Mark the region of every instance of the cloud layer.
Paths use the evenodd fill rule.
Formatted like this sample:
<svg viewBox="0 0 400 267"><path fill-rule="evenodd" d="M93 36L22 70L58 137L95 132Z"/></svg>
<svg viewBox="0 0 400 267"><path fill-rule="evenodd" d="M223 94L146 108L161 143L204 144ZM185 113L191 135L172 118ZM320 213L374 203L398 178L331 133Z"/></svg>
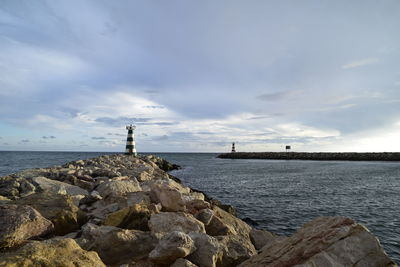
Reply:
<svg viewBox="0 0 400 267"><path fill-rule="evenodd" d="M2 139L0 149L123 151L127 124L136 124L138 149L142 151L227 151L232 140L237 142L237 150L281 151L286 144L291 144L294 150L315 151L388 151L400 150L400 144L392 138L400 133L399 84L400 38L398 34L400 3L395 0L378 3L374 1L267 1L240 2L236 1L154 1L4 1L0 7L0 128Z"/></svg>

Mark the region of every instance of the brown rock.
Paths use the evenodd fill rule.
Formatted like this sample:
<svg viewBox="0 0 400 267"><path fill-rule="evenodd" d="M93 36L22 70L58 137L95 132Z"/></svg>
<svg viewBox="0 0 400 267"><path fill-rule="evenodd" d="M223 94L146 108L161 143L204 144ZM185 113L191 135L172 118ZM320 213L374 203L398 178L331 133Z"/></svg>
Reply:
<svg viewBox="0 0 400 267"><path fill-rule="evenodd" d="M55 230L55 234L60 235L64 235L68 233L79 229L81 225L85 223L87 219L85 213L80 210L73 202L72 198L70 196L57 194L50 192L43 192L39 193L33 194L23 198L18 199L13 203L20 205L29 205L37 210L46 218L52 221L54 225Z"/></svg>
<svg viewBox="0 0 400 267"><path fill-rule="evenodd" d="M263 247L263 251L259 254L242 263L241 267L250 267L266 266L277 267L300 266L304 267L319 266L357 266L362 267L377 266L395 266L393 261L385 254L377 239L363 226L346 217L319 217L306 224L293 235L287 238L278 238Z"/></svg>
<svg viewBox="0 0 400 267"><path fill-rule="evenodd" d="M196 265L203 267L215 267L221 265L222 255L222 249L217 239L208 235L204 233L199 233L193 232L189 234L194 241L196 248L196 250L186 258Z"/></svg>
<svg viewBox="0 0 400 267"><path fill-rule="evenodd" d="M142 204L140 205L136 204L134 205L117 211L108 215L104 221L103 225L115 226L120 228L129 229L135 229L145 231L149 231L148 222L154 211L149 209L148 205Z"/></svg>
<svg viewBox="0 0 400 267"><path fill-rule="evenodd" d="M89 252L81 249L77 243L72 239L66 238L68 239L52 239L40 242L38 241L32 241L15 251L3 253L0 256L0 266L14 267L21 266L46 266L69 267L74 267L78 266L85 267L106 267L100 259L96 252Z"/></svg>
<svg viewBox="0 0 400 267"><path fill-rule="evenodd" d="M155 248L157 241L150 233L137 230L128 230L110 226L99 226L91 224L86 224L83 228L83 232L79 242L82 247L87 250L93 250L97 252L105 264L112 265L124 264L147 258L148 254Z"/></svg>
<svg viewBox="0 0 400 267"><path fill-rule="evenodd" d="M199 267L186 259L180 258L176 260L171 266L172 267Z"/></svg>
<svg viewBox="0 0 400 267"><path fill-rule="evenodd" d="M17 245L23 241L28 239L45 235L53 231L54 227L52 222L43 217L38 211L29 206L23 205L20 206L16 205L0 205L0 248L8 248Z"/></svg>
<svg viewBox="0 0 400 267"><path fill-rule="evenodd" d="M185 213L181 212L160 212L160 213L152 215L149 221L149 227L154 235L158 237L161 237L167 233L174 231L178 231L186 233L195 232L200 232L205 233L204 224L196 219L190 214Z"/></svg>

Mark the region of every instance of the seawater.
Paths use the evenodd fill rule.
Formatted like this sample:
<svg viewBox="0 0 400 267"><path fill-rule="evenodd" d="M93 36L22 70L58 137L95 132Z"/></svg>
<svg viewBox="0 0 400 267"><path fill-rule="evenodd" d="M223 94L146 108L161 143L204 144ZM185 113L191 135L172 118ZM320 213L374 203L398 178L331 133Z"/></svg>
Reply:
<svg viewBox="0 0 400 267"><path fill-rule="evenodd" d="M365 225L377 236L387 252L396 262L400 262L400 220L398 216L400 212L400 163L394 162L356 162L334 161L306 161L217 159L217 154L201 153L154 153L184 168L170 172L188 186L202 191L226 204L234 205L240 218L250 218L258 224L258 228L264 229L280 235L290 235L305 223L319 216L348 216ZM6 175L23 169L59 165L74 160L90 158L109 153L63 152L0 152L0 175Z"/></svg>

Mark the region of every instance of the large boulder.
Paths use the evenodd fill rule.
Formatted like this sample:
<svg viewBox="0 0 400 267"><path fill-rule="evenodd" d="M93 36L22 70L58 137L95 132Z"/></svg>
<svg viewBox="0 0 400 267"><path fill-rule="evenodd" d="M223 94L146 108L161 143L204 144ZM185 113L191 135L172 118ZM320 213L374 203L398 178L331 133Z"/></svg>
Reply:
<svg viewBox="0 0 400 267"><path fill-rule="evenodd" d="M114 180L102 183L96 188L96 192L97 190L103 198L110 198L123 196L130 192L133 192L142 191L141 187L137 180L133 179L134 180Z"/></svg>
<svg viewBox="0 0 400 267"><path fill-rule="evenodd" d="M0 205L0 249L12 247L19 244L23 241L28 239L37 237L45 235L53 231L54 227L52 222L43 217L38 211L29 206L23 205L20 206L16 205Z"/></svg>
<svg viewBox="0 0 400 267"><path fill-rule="evenodd" d="M157 243L157 239L153 237L150 233L137 230L128 230L110 226L99 226L92 224L87 224L82 227L83 231L78 243L86 250L93 250L97 252L105 264L110 265L116 265L128 263L146 258L150 252L154 249Z"/></svg>
<svg viewBox="0 0 400 267"><path fill-rule="evenodd" d="M38 176L40 177L36 177L32 178L32 182L38 186L36 187L38 187L44 191L49 191L60 194L67 194L73 196L79 195L80 196L85 196L89 194L88 191L77 186L62 182L46 178L47 177Z"/></svg>
<svg viewBox="0 0 400 267"><path fill-rule="evenodd" d="M240 219L227 212L216 206L214 206L212 210L213 210L213 215L211 220L206 227L207 234L214 236L227 235L239 235L246 239L251 240L249 235L252 228L250 226Z"/></svg>
<svg viewBox="0 0 400 267"><path fill-rule="evenodd" d="M157 263L164 264L169 264L173 263L177 259L186 257L196 249L193 241L190 236L182 232L177 231L173 231L165 235L159 242L155 249L151 251L149 255L149 259Z"/></svg>
<svg viewBox="0 0 400 267"><path fill-rule="evenodd" d="M276 238L277 238L275 235L267 231L263 230L255 229L253 228L250 232L250 239L256 249L258 250L260 249L270 242Z"/></svg>
<svg viewBox="0 0 400 267"><path fill-rule="evenodd" d="M104 225L115 226L120 228L129 229L135 229L145 231L149 230L148 226L148 222L151 216L151 215L155 213L154 209L148 207L152 205L136 204L131 206L117 211L108 215L105 219L103 223Z"/></svg>
<svg viewBox="0 0 400 267"><path fill-rule="evenodd" d="M190 214L185 213L181 212L160 212L160 213L152 215L149 221L149 227L151 231L155 236L160 237L164 236L167 232L178 231L186 233L194 232L198 232L205 233L205 229L203 223L196 219Z"/></svg>
<svg viewBox="0 0 400 267"><path fill-rule="evenodd" d="M85 213L80 210L74 203L73 199L67 195L56 194L52 192L42 192L40 193L36 193L23 198L18 199L14 201L14 204L23 205L29 205L37 210L46 218L52 221L54 225L55 234L60 235L64 235L70 232L80 229L80 226L84 224L87 219Z"/></svg>
<svg viewBox="0 0 400 267"><path fill-rule="evenodd" d="M206 234L202 233L191 232L189 235L194 241L196 250L186 258L196 265L203 267L215 267L221 265L222 255L222 250L220 245L217 239Z"/></svg>
<svg viewBox="0 0 400 267"><path fill-rule="evenodd" d="M239 266L243 267L272 266L276 267L297 266L308 267L321 266L355 266L364 267L395 266L394 262L385 254L377 238L370 233L365 227L348 218L338 216L336 217L319 217L306 224L293 235L286 238L278 238L264 246L261 253L247 260Z"/></svg>
<svg viewBox="0 0 400 267"><path fill-rule="evenodd" d="M68 239L52 239L40 242L38 241L31 241L22 247L14 251L0 254L0 266L14 267L19 266L46 266L69 267L74 267L79 266L86 267L90 267L94 266L99 267L106 267L100 259L96 252L89 252L84 250L72 239L66 238Z"/></svg>
<svg viewBox="0 0 400 267"><path fill-rule="evenodd" d="M218 236L217 238L220 244L222 253L222 263L218 266L225 267L236 266L254 255L256 255L256 251L252 243L248 240L239 235L228 235L226 236Z"/></svg>

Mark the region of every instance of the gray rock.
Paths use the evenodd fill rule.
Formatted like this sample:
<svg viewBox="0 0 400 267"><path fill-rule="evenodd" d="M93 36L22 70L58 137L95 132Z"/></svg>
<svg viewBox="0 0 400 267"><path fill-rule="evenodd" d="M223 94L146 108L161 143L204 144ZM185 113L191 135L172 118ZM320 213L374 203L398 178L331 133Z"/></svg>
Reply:
<svg viewBox="0 0 400 267"><path fill-rule="evenodd" d="M123 196L130 192L133 192L142 191L142 190L139 183L138 183L136 179L135 180L131 180L111 181L105 182L99 185L96 189L103 198L118 197Z"/></svg>
<svg viewBox="0 0 400 267"><path fill-rule="evenodd" d="M7 248L12 247L19 244L23 241L28 239L45 235L53 231L54 227L52 222L43 217L40 213L31 207L26 205L0 205L0 248Z"/></svg>
<svg viewBox="0 0 400 267"><path fill-rule="evenodd" d="M194 243L190 236L182 232L177 231L173 231L165 235L159 242L155 249L151 251L149 255L149 259L156 263L165 264L169 264L173 263L176 259L185 257L194 251L195 249Z"/></svg>
<svg viewBox="0 0 400 267"><path fill-rule="evenodd" d="M49 179L45 177L36 177L32 178L32 180L40 188L44 191L48 191L53 192L59 194L67 194L73 196L77 195L81 195L85 196L89 194L88 191L81 188L77 186L72 185L62 182L54 180Z"/></svg>
<svg viewBox="0 0 400 267"><path fill-rule="evenodd" d="M268 231L255 229L253 228L250 232L250 237L251 241L256 249L259 250L271 241L275 239L277 237Z"/></svg>
<svg viewBox="0 0 400 267"><path fill-rule="evenodd" d="M105 264L110 265L117 265L124 264L146 258L151 251L155 248L157 241L150 233L137 230L128 230L110 226L99 226L91 224L87 224L82 227L83 230L81 240L77 242L86 250L93 250L97 252Z"/></svg>
<svg viewBox="0 0 400 267"><path fill-rule="evenodd" d="M206 267L215 267L221 263L222 257L222 249L217 239L206 234L202 233L191 232L189 235L194 241L195 245L197 249L190 255L186 258L193 263L199 266Z"/></svg>
<svg viewBox="0 0 400 267"><path fill-rule="evenodd" d="M149 221L149 227L152 233L159 238L163 236L167 233L174 231L178 231L186 233L194 232L198 232L205 233L204 224L196 219L190 214L185 213L181 212L163 212L152 215Z"/></svg>

